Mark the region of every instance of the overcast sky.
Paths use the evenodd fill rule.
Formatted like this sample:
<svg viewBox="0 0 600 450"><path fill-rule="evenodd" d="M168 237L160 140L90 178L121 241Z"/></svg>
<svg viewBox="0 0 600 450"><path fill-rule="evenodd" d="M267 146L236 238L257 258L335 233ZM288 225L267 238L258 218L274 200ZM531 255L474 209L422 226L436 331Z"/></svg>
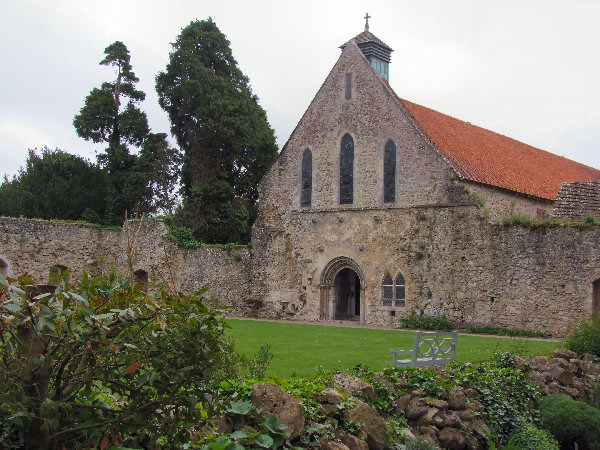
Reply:
<svg viewBox="0 0 600 450"><path fill-rule="evenodd" d="M147 97L140 107L147 113L153 132L170 132L168 118L158 105L154 84L155 75L165 68L171 48L170 43L191 20L212 17L231 42L233 53L267 113L281 149L340 54L339 46L363 30L365 12L370 13L370 31L393 48L389 82L400 97L484 127L554 153L600 168L600 0L470 0L395 0L391 1L339 0L164 1L0 0L0 173L14 174L25 163L28 148L55 147L92 159L104 146L86 142L77 136L71 123L91 89L114 77L112 69L98 65L106 46L119 39L130 49L132 66Z"/></svg>

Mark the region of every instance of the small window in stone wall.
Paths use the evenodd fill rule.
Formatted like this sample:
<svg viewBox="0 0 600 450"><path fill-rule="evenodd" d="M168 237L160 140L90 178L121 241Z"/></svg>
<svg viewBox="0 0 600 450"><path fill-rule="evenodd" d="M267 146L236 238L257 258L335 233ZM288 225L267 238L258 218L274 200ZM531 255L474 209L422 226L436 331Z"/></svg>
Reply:
<svg viewBox="0 0 600 450"><path fill-rule="evenodd" d="M352 74L350 73L346 73L345 80L345 99L347 100L351 99L352 95Z"/></svg>
<svg viewBox="0 0 600 450"><path fill-rule="evenodd" d="M386 203L395 202L396 171L396 148L395 144L391 139L385 144L384 159L384 202Z"/></svg>
<svg viewBox="0 0 600 450"><path fill-rule="evenodd" d="M396 278L395 283L395 301L394 306L399 307L404 307L405 305L406 293L406 289L405 280L402 274L399 273Z"/></svg>
<svg viewBox="0 0 600 450"><path fill-rule="evenodd" d="M61 281L68 282L68 275L67 270L68 270L67 266L58 264L51 267L49 271L49 275L48 284L54 285L58 285Z"/></svg>
<svg viewBox="0 0 600 450"><path fill-rule="evenodd" d="M309 149L305 149L302 156L301 183L302 188L301 197L301 206L311 206L312 196L312 153Z"/></svg>
<svg viewBox="0 0 600 450"><path fill-rule="evenodd" d="M141 269L139 269L134 272L133 277L134 275L134 282L140 284L142 290L146 291L148 288L148 273Z"/></svg>
<svg viewBox="0 0 600 450"><path fill-rule="evenodd" d="M354 143L352 138L349 134L345 134L342 139L340 157L340 204L353 204L353 167L354 147Z"/></svg>
<svg viewBox="0 0 600 450"><path fill-rule="evenodd" d="M389 273L386 273L383 278L382 285L382 302L383 306L387 306L389 307L393 306L394 292L394 285L393 280Z"/></svg>
<svg viewBox="0 0 600 450"><path fill-rule="evenodd" d="M406 287L404 277L400 272L397 276L395 280L393 280L390 274L386 273L383 278L382 283L382 305L385 307L405 307Z"/></svg>

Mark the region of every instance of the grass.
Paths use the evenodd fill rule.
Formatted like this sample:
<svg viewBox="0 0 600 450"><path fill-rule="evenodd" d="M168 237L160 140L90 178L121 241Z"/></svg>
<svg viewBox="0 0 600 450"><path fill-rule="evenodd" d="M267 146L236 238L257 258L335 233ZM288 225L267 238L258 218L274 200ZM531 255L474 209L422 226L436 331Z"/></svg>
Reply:
<svg viewBox="0 0 600 450"><path fill-rule="evenodd" d="M267 375L285 378L296 375L301 376L315 375L318 370L342 370L361 364L374 369L381 369L390 365L391 355L387 352L391 348L411 350L414 338L414 332L394 330L326 326L233 319L227 319L228 324L232 327L225 332L235 342L235 350L250 357L263 345L268 344L274 357L267 371ZM561 343L539 340L459 335L456 359L461 362L486 360L492 353L499 351L509 351L520 354L533 355L548 355Z"/></svg>

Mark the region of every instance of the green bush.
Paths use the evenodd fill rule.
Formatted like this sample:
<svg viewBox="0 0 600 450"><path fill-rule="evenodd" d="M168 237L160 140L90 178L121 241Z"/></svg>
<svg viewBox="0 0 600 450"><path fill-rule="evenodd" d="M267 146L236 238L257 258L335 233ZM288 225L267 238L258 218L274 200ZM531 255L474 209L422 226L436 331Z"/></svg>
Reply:
<svg viewBox="0 0 600 450"><path fill-rule="evenodd" d="M546 333L540 332L517 329L490 327L474 327L468 328L468 332L476 334L489 334L509 336L522 337L545 337L549 336Z"/></svg>
<svg viewBox="0 0 600 450"><path fill-rule="evenodd" d="M586 353L590 353L599 357L600 357L600 314L598 314L592 322L585 320L581 322L565 340L565 344L567 348L577 353L580 357Z"/></svg>
<svg viewBox="0 0 600 450"><path fill-rule="evenodd" d="M542 427L547 430L555 436L563 448L573 448L575 443L584 448L599 448L600 444L600 410L597 409L581 401L577 401L568 396L558 395L552 395L544 399L540 404L540 418Z"/></svg>
<svg viewBox="0 0 600 450"><path fill-rule="evenodd" d="M551 433L546 430L538 428L532 423L523 423L511 434L507 446L503 449L512 448L522 450L559 450L558 442Z"/></svg>
<svg viewBox="0 0 600 450"><path fill-rule="evenodd" d="M188 296L161 291L153 298L147 297L138 284L115 276L90 278L84 271L80 284L66 288L62 282L53 293L31 292L33 281L27 275L0 285L0 448L13 448L23 441L26 448L57 448L58 444L71 448L93 448L105 437L111 444L116 429L122 437L141 432L153 438L168 436L171 442L188 440L187 426L200 424L219 412L220 405L213 386L234 376L238 361L223 334L225 325L221 311L210 308L199 293Z"/></svg>
<svg viewBox="0 0 600 450"><path fill-rule="evenodd" d="M417 315L414 311L409 316L401 317L399 321L402 327L411 329L434 330L446 330L450 329L450 324L446 316L435 317L424 314Z"/></svg>

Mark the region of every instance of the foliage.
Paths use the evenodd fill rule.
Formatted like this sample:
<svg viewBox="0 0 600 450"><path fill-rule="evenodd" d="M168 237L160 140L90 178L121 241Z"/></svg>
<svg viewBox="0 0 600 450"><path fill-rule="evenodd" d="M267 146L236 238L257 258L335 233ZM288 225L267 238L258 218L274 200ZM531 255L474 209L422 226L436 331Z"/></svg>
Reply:
<svg viewBox="0 0 600 450"><path fill-rule="evenodd" d="M528 379L527 375L514 367L515 361L515 356L509 353L496 353L488 361L477 363L452 364L446 372L440 377L436 371L417 369L400 369L396 368L385 370L392 379L403 378L412 385L422 389L430 396L439 398L456 386L465 386L474 389L477 393L477 399L484 405L485 410L482 414L490 425L494 436L498 437L501 441L505 441L514 428L524 422L532 422L536 417L538 393L536 386Z"/></svg>
<svg viewBox="0 0 600 450"><path fill-rule="evenodd" d="M51 150L44 146L39 155L36 149L29 151L25 167L20 169L18 174L9 180L6 176L0 188L0 215L19 217L74 220L81 219L100 224L105 209L106 177L104 171L84 158L70 154L58 149Z"/></svg>
<svg viewBox="0 0 600 450"><path fill-rule="evenodd" d="M440 448L438 444L429 437L425 435L420 435L408 440L407 440L405 448L408 450L439 450Z"/></svg>
<svg viewBox="0 0 600 450"><path fill-rule="evenodd" d="M262 345L259 349L254 355L254 357L248 360L247 364L249 375L249 377L260 380L265 378L266 371L270 363L273 358L273 354L271 353L268 345Z"/></svg>
<svg viewBox="0 0 600 450"><path fill-rule="evenodd" d="M596 227L600 225L600 220L593 215L589 213L587 213L582 217L581 224L582 228L589 228Z"/></svg>
<svg viewBox="0 0 600 450"><path fill-rule="evenodd" d="M538 428L534 423L525 422L516 428L510 436L507 446L504 447L505 450L510 448L522 450L559 450L558 442L551 433L546 430Z"/></svg>
<svg viewBox="0 0 600 450"><path fill-rule="evenodd" d="M238 67L230 49L229 42L211 18L204 21L193 21L183 29L173 44L173 51L166 69L157 76L156 85L161 107L168 113L171 123L171 130L184 154L182 173L183 206L176 214L177 224L189 227L197 239L208 243L249 242L251 228L257 214L258 183L277 155L274 134L267 121L265 111L259 106L257 97L253 95L247 79Z"/></svg>
<svg viewBox="0 0 600 450"><path fill-rule="evenodd" d="M98 155L98 162L107 172L107 192L106 219L113 224L121 223L126 210L131 218L137 212L146 214L160 210L173 211L175 203L175 197L173 193L178 177L179 152L169 146L164 133L150 133L145 113L138 108L137 104L145 99L145 93L135 88L139 80L133 72L127 47L119 40L105 48L105 57L99 64L114 67L116 77L112 82L103 82L100 88L94 88L86 98L84 105L74 118L73 123L78 135L86 140L107 144L106 150ZM139 154L131 154L130 146L141 149Z"/></svg>
<svg viewBox="0 0 600 450"><path fill-rule="evenodd" d="M223 337L224 324L219 310L211 310L202 298L202 291L189 296L161 291L153 298L146 297L140 286L114 276L92 278L83 272L82 282L66 290L62 282L54 293L39 294L31 289L32 280L25 276L4 284L0 310L0 350L2 354L0 374L0 414L5 415L0 435L9 436L9 442L2 442L6 447L14 440L14 430L23 430L27 447L44 449L57 442L69 446L86 445L111 436L116 443L115 433L122 435L143 431L155 439L162 435L167 436L174 442L187 439L186 424L197 424L210 417L218 406L207 401L220 380L231 378L235 365L230 346Z"/></svg>
<svg viewBox="0 0 600 450"><path fill-rule="evenodd" d="M599 357L600 357L600 314L597 314L592 322L585 320L581 321L577 326L565 339L565 346L569 349L577 353L581 357L586 353L590 353Z"/></svg>
<svg viewBox="0 0 600 450"><path fill-rule="evenodd" d="M373 399L369 399L369 403L382 414L387 415L391 415L394 413L396 406L396 396L394 390L389 387L389 385L383 382L380 374L377 374L368 368L360 364L352 368L350 372L351 374L364 380L373 386L375 391L375 396Z"/></svg>
<svg viewBox="0 0 600 450"><path fill-rule="evenodd" d="M597 409L581 401L574 400L570 397L561 395L552 395L542 400L540 404L540 417L542 427L547 430L555 436L563 448L573 448L573 444L576 443L584 448L598 448L600 445L600 410Z"/></svg>
<svg viewBox="0 0 600 450"><path fill-rule="evenodd" d="M505 328L491 327L486 326L484 327L472 327L468 329L468 332L476 334L491 334L507 336L537 337L545 337L549 336L546 333L526 330Z"/></svg>
<svg viewBox="0 0 600 450"><path fill-rule="evenodd" d="M505 227L520 226L530 229L543 229L563 227L572 227L582 229L588 228L594 224L590 224L589 219L579 222L562 219L539 219L528 216L520 215L511 215L503 217L500 221L494 221L494 225L501 225Z"/></svg>
<svg viewBox="0 0 600 450"><path fill-rule="evenodd" d="M414 311L408 316L400 317L399 321L402 327L411 329L434 330L446 330L450 329L450 324L446 316L443 315L438 317L430 316L422 313L418 314Z"/></svg>

